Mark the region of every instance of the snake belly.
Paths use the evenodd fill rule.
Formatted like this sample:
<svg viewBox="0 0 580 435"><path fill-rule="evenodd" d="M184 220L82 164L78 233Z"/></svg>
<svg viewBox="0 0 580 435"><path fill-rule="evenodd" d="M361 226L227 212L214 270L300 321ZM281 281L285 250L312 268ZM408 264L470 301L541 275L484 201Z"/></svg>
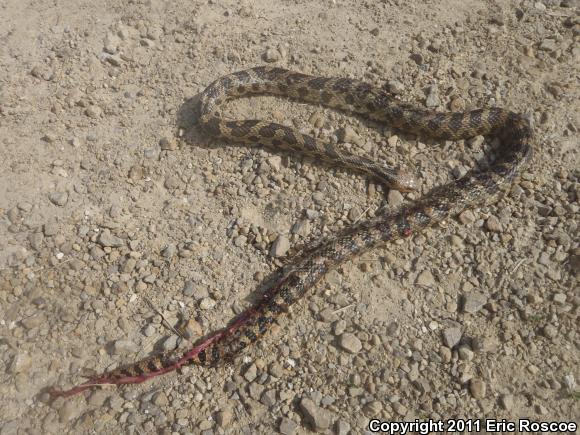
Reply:
<svg viewBox="0 0 580 435"><path fill-rule="evenodd" d="M262 337L281 314L313 288L330 270L372 248L387 242L406 237L470 207L493 203L527 165L532 154L533 132L524 116L499 108L480 109L459 113L430 111L397 100L388 92L363 82L348 78L328 78L308 75L279 68L261 66L220 77L201 93L199 125L210 136L247 144L260 144L275 150L284 150L311 156L316 160L362 172L395 189L414 190L416 185L413 177L367 158L336 149L333 144L303 133L294 128L263 120L230 120L220 114L222 107L228 100L256 95L274 95L334 108L388 124L404 132L437 139L454 140L486 135L498 137L500 141L494 162L484 171L471 170L462 178L434 188L424 196L396 210L353 225L340 231L332 238L317 242L304 250L287 265L278 280L257 303L235 319L225 328L200 341L195 347L185 352L175 351L157 355L113 371L91 380L92 384L107 383L119 384L140 382L189 364L216 366L229 361ZM86 388L81 386L60 395L74 394Z"/></svg>

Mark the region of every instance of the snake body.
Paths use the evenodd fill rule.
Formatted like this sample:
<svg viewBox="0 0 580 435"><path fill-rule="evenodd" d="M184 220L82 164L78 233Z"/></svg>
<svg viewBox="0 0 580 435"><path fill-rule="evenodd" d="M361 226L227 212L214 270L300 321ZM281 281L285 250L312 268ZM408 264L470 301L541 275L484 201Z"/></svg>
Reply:
<svg viewBox="0 0 580 435"><path fill-rule="evenodd" d="M201 95L199 124L206 133L212 136L243 143L259 143L271 148L311 155L316 159L358 170L375 178L392 188L406 191L416 189L414 178L369 159L338 150L331 144L284 125L262 120L228 120L219 111L228 100L254 95L275 95L326 106L361 115L373 120L384 122L405 132L432 138L453 140L482 135L496 136L501 140L494 163L484 171L472 170L459 179L435 188L425 196L396 210L346 228L330 239L319 242L306 249L284 268L279 279L256 304L244 312L227 327L202 340L186 353L176 351L160 354L104 374L66 392L56 392L56 395L73 395L96 384L110 383L117 384L138 383L188 364L215 366L230 361L266 333L278 317L316 285L333 268L375 246L410 235L473 206L492 203L525 167L531 155L533 136L531 127L523 116L500 108L481 109L460 113L441 113L425 110L397 100L388 92L363 82L347 78L331 78L317 77L272 67L258 67L221 77L206 88Z"/></svg>

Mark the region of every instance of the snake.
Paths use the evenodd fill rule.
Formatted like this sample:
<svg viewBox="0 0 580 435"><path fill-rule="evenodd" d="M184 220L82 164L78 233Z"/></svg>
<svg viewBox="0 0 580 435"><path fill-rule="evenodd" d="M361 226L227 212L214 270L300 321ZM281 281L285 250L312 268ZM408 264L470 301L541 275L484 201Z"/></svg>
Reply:
<svg viewBox="0 0 580 435"><path fill-rule="evenodd" d="M460 178L436 187L417 199L337 231L335 235L309 244L281 268L279 276L257 301L222 329L203 337L189 349L163 352L104 373L68 390L51 390L51 397L67 397L101 384L130 384L139 383L191 364L210 367L216 367L230 362L266 334L282 314L314 288L329 271L375 247L410 236L469 208L493 204L504 194L528 165L532 155L534 136L529 120L523 115L495 107L459 112L440 112L426 109L401 101L389 91L355 79L314 76L277 67L260 66L226 75L215 80L200 95L198 124L207 135L220 140L245 144L260 144L274 150L307 155L318 161L355 170L371 177L391 189L414 192L418 187L416 179L407 172L368 158L340 150L329 140L306 134L296 128L264 120L232 120L222 114L224 104L233 99L262 95L271 95L328 107L387 124L405 133L441 140L460 140L482 135L498 138L494 161L483 169L472 169Z"/></svg>

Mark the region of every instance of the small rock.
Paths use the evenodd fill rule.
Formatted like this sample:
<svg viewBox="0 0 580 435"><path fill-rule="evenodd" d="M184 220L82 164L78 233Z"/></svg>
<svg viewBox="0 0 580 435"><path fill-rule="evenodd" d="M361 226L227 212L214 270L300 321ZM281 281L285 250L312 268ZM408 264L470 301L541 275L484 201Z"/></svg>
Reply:
<svg viewBox="0 0 580 435"><path fill-rule="evenodd" d="M350 353L355 354L359 352L362 348L362 343L354 334L350 333L343 333L339 338L338 343L340 347Z"/></svg>
<svg viewBox="0 0 580 435"><path fill-rule="evenodd" d="M557 50L557 44L555 39L547 38L543 40L542 41L539 47L539 50L552 52Z"/></svg>
<svg viewBox="0 0 580 435"><path fill-rule="evenodd" d="M471 378L470 383L469 389L472 396L477 399L481 399L485 397L486 393L486 385L484 381L480 379L476 378Z"/></svg>
<svg viewBox="0 0 580 435"><path fill-rule="evenodd" d="M247 242L247 237L244 235L240 235L236 237L234 241L235 246L239 247L243 247Z"/></svg>
<svg viewBox="0 0 580 435"><path fill-rule="evenodd" d="M49 200L54 204L58 206L65 206L68 201L68 193L66 192L51 192L49 195Z"/></svg>
<svg viewBox="0 0 580 435"><path fill-rule="evenodd" d="M350 425L347 421L343 420L339 420L335 423L334 432L335 430L335 435L347 435L349 434L351 429Z"/></svg>
<svg viewBox="0 0 580 435"><path fill-rule="evenodd" d="M290 418L283 417L280 423L279 430L280 433L284 435L293 435L295 434L297 429L298 429L298 424L292 420L288 419Z"/></svg>
<svg viewBox="0 0 580 435"><path fill-rule="evenodd" d="M463 298L463 310L468 313L473 314L480 310L487 302L487 297L480 293L474 292L466 294Z"/></svg>
<svg viewBox="0 0 580 435"><path fill-rule="evenodd" d="M174 175L168 175L165 180L164 185L166 189L171 190L177 189L180 185L180 178Z"/></svg>
<svg viewBox="0 0 580 435"><path fill-rule="evenodd" d="M401 94L405 91L405 87L403 83L397 80L390 80L387 84L389 92L396 95Z"/></svg>
<svg viewBox="0 0 580 435"><path fill-rule="evenodd" d="M123 59L118 55L106 55L105 60L109 63L114 66L119 67L123 64Z"/></svg>
<svg viewBox="0 0 580 435"><path fill-rule="evenodd" d="M162 255L165 259L169 259L173 258L176 254L177 252L177 248L175 244L170 243L163 249L161 253Z"/></svg>
<svg viewBox="0 0 580 435"><path fill-rule="evenodd" d="M98 240L99 244L104 247L119 247L124 246L124 240L114 235L107 228L100 233Z"/></svg>
<svg viewBox="0 0 580 435"><path fill-rule="evenodd" d="M194 319L189 319L183 329L184 334L185 338L190 339L195 337L199 337L203 335L203 329L201 325Z"/></svg>
<svg viewBox="0 0 580 435"><path fill-rule="evenodd" d="M227 408L220 411L216 414L216 421L218 426L222 428L225 428L229 426L233 418L233 414L231 410Z"/></svg>
<svg viewBox="0 0 580 435"><path fill-rule="evenodd" d="M426 100L426 106L431 108L439 106L441 103L440 99L438 95L438 90L436 86L431 86L429 89L428 94Z"/></svg>
<svg viewBox="0 0 580 435"><path fill-rule="evenodd" d="M115 54L118 50L118 48L121 43L121 39L117 36L111 33L108 33L105 38L104 41L104 51L107 53L111 54Z"/></svg>
<svg viewBox="0 0 580 435"><path fill-rule="evenodd" d="M34 77L48 81L52 80L53 76L54 78L54 73L51 68L46 65L38 65L34 67L33 67L30 73Z"/></svg>
<svg viewBox="0 0 580 435"><path fill-rule="evenodd" d="M371 401L367 403L366 403L363 408L363 412L369 417L373 417L379 415L383 409L382 404L380 401Z"/></svg>
<svg viewBox="0 0 580 435"><path fill-rule="evenodd" d="M128 340L116 340L113 346L113 354L120 355L139 352L140 347L132 341Z"/></svg>
<svg viewBox="0 0 580 435"><path fill-rule="evenodd" d="M209 310L214 308L216 304L216 301L213 299L208 297L203 299L202 300L200 303L200 308L203 310Z"/></svg>
<svg viewBox="0 0 580 435"><path fill-rule="evenodd" d="M193 296L195 287L194 286L194 282L190 280L186 281L182 290L183 295L188 297Z"/></svg>
<svg viewBox="0 0 580 435"><path fill-rule="evenodd" d="M261 395L260 400L261 403L268 407L274 406L277 403L276 398L276 391L272 389L268 390L267 390Z"/></svg>
<svg viewBox="0 0 580 435"><path fill-rule="evenodd" d="M106 390L102 389L97 389L93 391L88 400L88 404L91 406L98 407L102 407L106 400L109 396L109 394Z"/></svg>
<svg viewBox="0 0 580 435"><path fill-rule="evenodd" d="M548 324L544 326L542 331L544 336L551 339L557 336L558 332L557 328L554 326L550 324Z"/></svg>
<svg viewBox="0 0 580 435"><path fill-rule="evenodd" d="M160 147L162 150L166 150L171 151L178 149L177 143L174 139L166 137L163 137L159 142Z"/></svg>
<svg viewBox="0 0 580 435"><path fill-rule="evenodd" d="M509 411L513 409L514 401L513 396L510 394L504 394L500 396L499 401L499 402L503 409Z"/></svg>
<svg viewBox="0 0 580 435"><path fill-rule="evenodd" d="M331 417L329 412L317 406L312 400L307 398L303 398L300 403L300 408L304 416L307 423L314 429L318 431L323 431L329 428L331 424Z"/></svg>
<svg viewBox="0 0 580 435"><path fill-rule="evenodd" d="M263 56L264 60L267 62L271 63L276 62L280 60L280 53L277 49L273 48L268 48L270 49L267 49Z"/></svg>
<svg viewBox="0 0 580 435"><path fill-rule="evenodd" d="M460 220L462 224L467 225L472 224L476 219L472 211L471 210L467 210L459 214L459 220Z"/></svg>
<svg viewBox="0 0 580 435"><path fill-rule="evenodd" d="M430 287L434 286L435 282L434 278L430 270L426 269L419 274L415 282L418 285L423 286Z"/></svg>
<svg viewBox="0 0 580 435"><path fill-rule="evenodd" d="M463 346L458 349L458 355L461 360L465 361L469 361L473 360L474 356L474 352L466 346Z"/></svg>
<svg viewBox="0 0 580 435"><path fill-rule="evenodd" d="M560 305L564 305L567 299L567 298L566 294L562 293L558 293L553 296L553 301L558 304Z"/></svg>
<svg viewBox="0 0 580 435"><path fill-rule="evenodd" d="M28 239L30 243L32 248L37 251L41 249L43 245L44 237L42 233L38 232L39 233L33 233L29 235Z"/></svg>
<svg viewBox="0 0 580 435"><path fill-rule="evenodd" d="M563 381L564 385L565 385L567 390L571 392L575 391L576 386L576 382L573 374L568 374L564 376Z"/></svg>
<svg viewBox="0 0 580 435"><path fill-rule="evenodd" d="M178 337L175 335L174 335L167 337L164 341L162 347L164 351L167 351L174 350L177 346Z"/></svg>
<svg viewBox="0 0 580 435"><path fill-rule="evenodd" d="M77 417L81 412L80 402L68 400L63 403L62 407L58 411L60 423L65 423Z"/></svg>
<svg viewBox="0 0 580 435"><path fill-rule="evenodd" d="M403 194L399 191L394 189L390 189L388 194L387 197L388 204L395 207L403 203L404 199Z"/></svg>
<svg viewBox="0 0 580 435"><path fill-rule="evenodd" d="M151 337L155 332L155 328L153 325L149 324L143 330L143 334L147 337Z"/></svg>
<svg viewBox="0 0 580 435"><path fill-rule="evenodd" d="M15 355L10 364L8 372L12 374L25 373L29 370L32 364L32 360L27 353L19 353Z"/></svg>
<svg viewBox="0 0 580 435"><path fill-rule="evenodd" d="M290 248L290 243L288 238L284 235L280 235L275 241L272 246L270 252L271 256L276 258L283 257L287 253Z"/></svg>
<svg viewBox="0 0 580 435"><path fill-rule="evenodd" d="M355 144L359 146L363 144L363 142L362 138L358 135L352 127L348 126L347 126L340 130L339 135L340 138L342 142Z"/></svg>
<svg viewBox="0 0 580 435"><path fill-rule="evenodd" d="M102 109L98 106L94 105L90 105L85 111L85 114L91 118L97 118L101 117L102 113Z"/></svg>
<svg viewBox="0 0 580 435"><path fill-rule="evenodd" d="M492 215L486 220L486 224L485 224L487 229L492 232L498 233L502 232L502 226L498 218L497 217Z"/></svg>
<svg viewBox="0 0 580 435"><path fill-rule="evenodd" d="M444 343L448 348L452 348L458 344L461 340L462 334L461 330L457 327L452 327L444 330L443 333L443 339Z"/></svg>
<svg viewBox="0 0 580 435"><path fill-rule="evenodd" d="M255 380L257 376L257 368L255 364L251 364L247 369L243 375L245 379L249 382L251 382Z"/></svg>
<svg viewBox="0 0 580 435"><path fill-rule="evenodd" d="M128 175L129 179L133 181L137 181L142 179L144 174L143 168L139 165L135 165L130 168Z"/></svg>

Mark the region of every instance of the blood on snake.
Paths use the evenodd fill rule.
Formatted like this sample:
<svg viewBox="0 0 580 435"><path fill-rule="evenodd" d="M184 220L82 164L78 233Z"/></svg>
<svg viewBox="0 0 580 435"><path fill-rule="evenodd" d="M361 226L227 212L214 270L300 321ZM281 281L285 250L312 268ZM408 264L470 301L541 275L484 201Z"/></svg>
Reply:
<svg viewBox="0 0 580 435"><path fill-rule="evenodd" d="M165 352L102 374L68 390L51 390L51 397L68 397L102 384L129 384L140 383L190 364L214 367L229 362L267 333L280 316L312 289L332 269L374 247L411 235L471 207L487 205L496 201L529 163L532 151L533 130L524 116L499 108L480 109L464 112L444 113L427 110L399 101L386 91L363 82L348 78L328 78L308 75L280 68L260 66L221 77L209 85L201 94L199 124L208 135L226 140L248 144L258 143L275 150L283 150L312 156L316 160L358 171L373 178L391 189L410 191L418 189L416 181L411 175L370 159L337 149L330 142L302 133L298 129L263 120L229 120L220 113L223 105L232 99L257 95L274 95L326 106L385 123L406 133L442 140L459 140L481 135L498 137L499 143L494 162L484 170L472 169L459 179L434 188L424 196L400 207L339 231L335 236L307 247L283 268L279 278L263 295L259 301L236 318L226 327L202 339L189 350Z"/></svg>

